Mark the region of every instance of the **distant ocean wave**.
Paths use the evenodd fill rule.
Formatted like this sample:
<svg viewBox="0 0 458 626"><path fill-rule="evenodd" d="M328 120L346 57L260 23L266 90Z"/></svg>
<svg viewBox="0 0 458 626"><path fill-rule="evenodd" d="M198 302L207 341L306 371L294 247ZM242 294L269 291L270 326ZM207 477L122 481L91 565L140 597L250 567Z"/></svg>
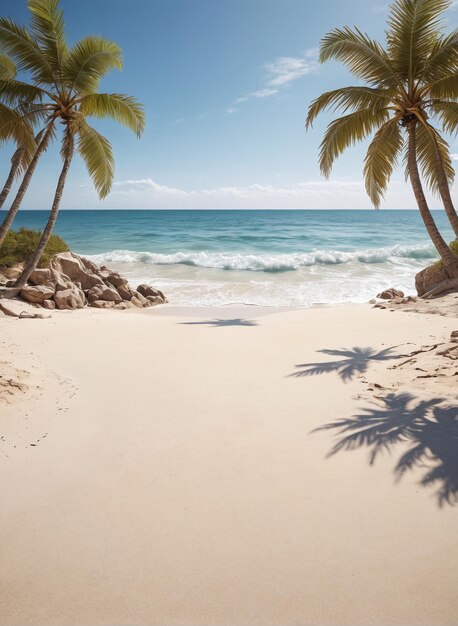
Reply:
<svg viewBox="0 0 458 626"><path fill-rule="evenodd" d="M197 252L179 252L168 254L122 250L115 250L90 256L92 260L99 264L112 263L140 263L158 265L183 265L224 270L233 270L277 273L297 270L300 268L321 265L336 265L353 263L372 264L389 262L391 260L421 260L433 259L437 256L434 247L429 243L415 246L397 245L389 247L349 251L319 250L304 253L278 254L267 253L263 254L224 253L203 251Z"/></svg>

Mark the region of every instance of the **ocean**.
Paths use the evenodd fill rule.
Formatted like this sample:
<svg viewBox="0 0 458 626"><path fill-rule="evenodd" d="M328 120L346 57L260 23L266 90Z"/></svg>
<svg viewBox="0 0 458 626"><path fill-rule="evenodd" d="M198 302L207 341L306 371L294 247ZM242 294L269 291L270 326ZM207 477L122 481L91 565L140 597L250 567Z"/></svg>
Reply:
<svg viewBox="0 0 458 626"><path fill-rule="evenodd" d="M163 290L171 303L179 305L211 305L244 304L266 306L299 306L323 303L364 302L375 296L380 290L392 286L414 294L414 274L437 258L417 211L301 210L73 210L60 212L55 232L63 237L74 252L87 256L99 264L106 264L124 274L134 286L142 282L151 283ZM47 211L20 211L13 227L43 228L47 218ZM435 211L434 216L447 241L453 240L444 211Z"/></svg>

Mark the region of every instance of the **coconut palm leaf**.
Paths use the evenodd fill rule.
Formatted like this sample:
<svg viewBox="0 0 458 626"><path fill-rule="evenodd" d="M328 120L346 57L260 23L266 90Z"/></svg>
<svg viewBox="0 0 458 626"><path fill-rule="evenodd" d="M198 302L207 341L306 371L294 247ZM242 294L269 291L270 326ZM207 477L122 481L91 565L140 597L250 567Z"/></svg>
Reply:
<svg viewBox="0 0 458 626"><path fill-rule="evenodd" d="M437 159L440 158L442 162L448 182L452 184L454 180L455 174L450 155L449 145L436 129L429 124L418 124L416 131L417 137L417 157L424 181L430 190L434 193L438 193L439 190L438 185L437 170L438 164Z"/></svg>
<svg viewBox="0 0 458 626"><path fill-rule="evenodd" d="M397 165L404 141L398 122L398 118L393 118L378 130L369 146L364 163L364 174L366 191L375 207L378 208L383 197L387 189L392 172Z"/></svg>
<svg viewBox="0 0 458 626"><path fill-rule="evenodd" d="M89 36L76 43L69 51L64 66L64 78L69 88L70 92L74 92L83 95L94 93L97 89L100 81L107 73L113 69L122 70L122 52L118 45L113 42L101 37Z"/></svg>
<svg viewBox="0 0 458 626"><path fill-rule="evenodd" d="M441 124L444 131L445 132L451 135L455 135L458 131L458 102L447 101L443 100L434 100L431 106L431 109Z"/></svg>
<svg viewBox="0 0 458 626"><path fill-rule="evenodd" d="M449 0L398 0L391 5L388 21L389 28L387 35L388 53L394 70L406 79L410 92L413 87L415 77L423 68L431 52L431 47L434 43L441 25L441 15L451 4Z"/></svg>
<svg viewBox="0 0 458 626"><path fill-rule="evenodd" d="M35 102L39 102L46 96L46 92L41 88L24 82L13 80L4 80L0 79L0 101L10 106L15 106L19 104L23 104Z"/></svg>
<svg viewBox="0 0 458 626"><path fill-rule="evenodd" d="M399 80L390 63L388 56L379 43L371 39L356 28L353 30L346 27L340 29L336 29L327 34L322 40L320 46L320 63L331 59L343 62L355 76L368 82L371 86L382 87L393 87L399 84Z"/></svg>
<svg viewBox="0 0 458 626"><path fill-rule="evenodd" d="M31 73L34 83L39 86L55 84L55 78L51 64L37 42L33 40L26 28L18 25L9 18L3 17L0 20L0 47L10 56L16 64L18 70Z"/></svg>
<svg viewBox="0 0 458 626"><path fill-rule="evenodd" d="M382 123L386 121L389 116L388 111L381 109L376 110L370 109L365 109L357 111L335 120L329 124L320 147L319 163L321 171L325 177L329 177L335 159L348 147L365 138Z"/></svg>
<svg viewBox="0 0 458 626"><path fill-rule="evenodd" d="M334 111L340 111L344 113L351 109L356 110L373 108L376 109L388 106L393 95L393 90L381 89L376 89L363 86L350 86L327 92L323 94L313 101L309 108L306 123L306 128L310 127L317 116L326 109L332 107Z"/></svg>
<svg viewBox="0 0 458 626"><path fill-rule="evenodd" d="M63 12L59 6L59 0L28 0L28 7L31 13L30 26L30 31L33 38L39 43L40 47L47 59L55 77L57 78L61 77L64 60L67 53L67 46L63 16Z"/></svg>
<svg viewBox="0 0 458 626"><path fill-rule="evenodd" d="M429 93L434 99L449 99L454 100L458 99L458 72L454 72L446 75L426 85L424 91Z"/></svg>
<svg viewBox="0 0 458 626"><path fill-rule="evenodd" d="M439 78L450 74L452 70L456 71L458 66L458 28L446 36L442 36L437 39L433 45L431 52L427 58L420 76L426 83L437 80Z"/></svg>
<svg viewBox="0 0 458 626"><path fill-rule="evenodd" d="M80 120L78 127L78 139L77 148L83 159L87 169L100 198L106 197L111 189L114 175L114 159L110 142L92 127L84 120Z"/></svg>
<svg viewBox="0 0 458 626"><path fill-rule="evenodd" d="M135 98L124 94L115 94L98 93L84 96L80 102L80 111L86 115L99 118L104 118L109 117L125 126L131 130L139 137L144 130L145 122L145 117L143 107Z"/></svg>
<svg viewBox="0 0 458 626"><path fill-rule="evenodd" d="M16 67L13 61L6 55L0 53L0 80L11 80L15 78L16 74Z"/></svg>

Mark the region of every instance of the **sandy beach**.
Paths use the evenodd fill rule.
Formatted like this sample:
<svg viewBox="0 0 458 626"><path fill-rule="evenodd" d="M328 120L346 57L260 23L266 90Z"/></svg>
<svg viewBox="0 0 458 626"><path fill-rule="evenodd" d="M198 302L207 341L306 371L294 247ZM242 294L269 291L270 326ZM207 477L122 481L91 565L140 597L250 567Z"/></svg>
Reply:
<svg viewBox="0 0 458 626"><path fill-rule="evenodd" d="M279 311L253 307L216 309L160 307L142 312L96 311L56 312L43 321L0 317L2 383L0 387L2 500L0 528L1 536L1 625L173 625L456 624L458 570L456 520L456 447L457 361L438 354L458 325L456 317L374 309L367 305ZM369 418L381 425L370 441L341 441ZM429 444L427 454L405 463L402 479L393 472L404 453ZM430 468L439 468L431 484L421 484ZM349 419L347 432L327 424ZM403 428L399 442L382 436ZM371 465L374 444L381 449Z"/></svg>

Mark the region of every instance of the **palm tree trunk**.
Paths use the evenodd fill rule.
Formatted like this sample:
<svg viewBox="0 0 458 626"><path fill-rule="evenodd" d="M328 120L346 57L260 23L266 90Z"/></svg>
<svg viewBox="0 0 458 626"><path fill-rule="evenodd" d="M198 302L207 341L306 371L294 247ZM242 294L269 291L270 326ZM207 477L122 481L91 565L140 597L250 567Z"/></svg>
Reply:
<svg viewBox="0 0 458 626"><path fill-rule="evenodd" d="M22 182L19 188L15 198L4 220L0 227L0 246L1 246L6 235L10 229L16 215L21 205L23 199L28 188L37 165L40 158L47 148L53 132L54 123L51 121L41 141L38 146L34 155L26 171Z"/></svg>
<svg viewBox="0 0 458 626"><path fill-rule="evenodd" d="M19 162L13 162L10 171L3 188L0 194L0 209L2 208L7 197L10 191L17 174L19 166Z"/></svg>
<svg viewBox="0 0 458 626"><path fill-rule="evenodd" d="M437 165L438 184L439 190L445 211L453 229L456 238L458 239L458 215L456 211L451 197L449 185L446 175L442 159L435 143L435 153Z"/></svg>
<svg viewBox="0 0 458 626"><path fill-rule="evenodd" d="M66 154L61 172L59 177L49 218L39 243L35 251L28 261L22 273L11 290L10 289L8 295L16 295L10 292L14 291L17 293L25 286L30 276L37 266L49 240L56 222L60 206L63 191L68 173L74 153L74 141L72 133L69 130L68 134Z"/></svg>
<svg viewBox="0 0 458 626"><path fill-rule="evenodd" d="M458 276L458 259L451 251L449 247L443 238L435 223L429 208L424 194L418 169L416 147L416 123L412 122L408 124L408 133L409 137L408 148L408 170L409 176L420 213L428 233L447 270L450 272L453 277Z"/></svg>

